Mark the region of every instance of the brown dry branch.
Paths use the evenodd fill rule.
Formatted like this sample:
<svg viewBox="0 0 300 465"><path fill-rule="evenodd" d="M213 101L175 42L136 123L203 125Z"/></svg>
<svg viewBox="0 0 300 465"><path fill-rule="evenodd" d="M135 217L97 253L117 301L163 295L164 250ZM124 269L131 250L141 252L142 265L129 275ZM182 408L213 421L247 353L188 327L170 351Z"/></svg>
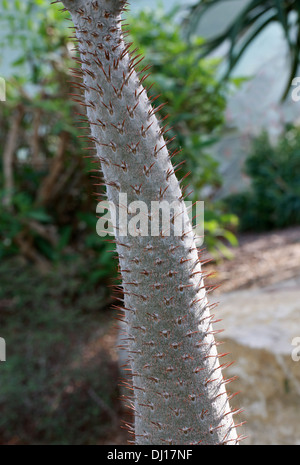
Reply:
<svg viewBox="0 0 300 465"><path fill-rule="evenodd" d="M40 139L39 132L41 124L41 122L42 112L40 108L36 108L35 110L34 108L33 119L33 135L31 141L31 162L33 166L38 166L40 161Z"/></svg>
<svg viewBox="0 0 300 465"><path fill-rule="evenodd" d="M5 194L3 200L3 206L7 209L11 209L12 205L12 197L14 186L14 175L13 171L14 157L16 150L18 146L18 137L21 124L23 119L24 113L24 108L21 104L16 107L15 111L12 116L11 124L6 143L3 154L3 163L4 185Z"/></svg>
<svg viewBox="0 0 300 465"><path fill-rule="evenodd" d="M64 159L67 147L69 140L69 135L66 131L62 131L60 135L59 147L57 153L52 162L50 168L49 173L44 180L41 186L37 195L37 199L38 203L43 205L47 205L53 196L53 190L58 181L58 179L64 171Z"/></svg>

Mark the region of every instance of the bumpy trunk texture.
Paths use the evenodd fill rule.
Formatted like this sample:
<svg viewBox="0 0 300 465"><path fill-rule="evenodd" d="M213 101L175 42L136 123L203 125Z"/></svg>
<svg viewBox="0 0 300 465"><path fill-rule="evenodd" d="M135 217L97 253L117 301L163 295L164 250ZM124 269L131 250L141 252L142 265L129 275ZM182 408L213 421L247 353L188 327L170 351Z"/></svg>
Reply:
<svg viewBox="0 0 300 465"><path fill-rule="evenodd" d="M182 216L185 220L185 231L180 237L175 236L172 224L169 235L163 233L154 237L141 235L121 237L117 228L116 237L124 294L124 317L127 327L126 343L132 372L135 444L145 445L236 444L238 440L225 388L227 381L222 376L201 269L193 234L184 204ZM151 201L183 201L182 193L171 163L166 141L156 116L135 67L135 60L129 52L129 47L125 44L121 27L121 13L126 2L120 0L63 0L66 9L70 11L76 32L83 79L84 99L91 130L91 137L95 144L101 164L107 190L108 199L118 205L120 193L127 193L128 203L143 200L150 210Z"/></svg>

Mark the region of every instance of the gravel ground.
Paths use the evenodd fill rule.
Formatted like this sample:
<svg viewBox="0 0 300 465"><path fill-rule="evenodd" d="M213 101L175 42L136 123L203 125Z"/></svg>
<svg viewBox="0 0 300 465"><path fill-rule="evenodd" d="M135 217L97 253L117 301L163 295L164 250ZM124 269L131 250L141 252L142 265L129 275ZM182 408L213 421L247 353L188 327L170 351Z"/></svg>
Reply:
<svg viewBox="0 0 300 465"><path fill-rule="evenodd" d="M215 292L215 294L241 289L249 289L258 287L262 287L290 279L300 275L300 227L294 227L289 229L258 234L250 234L244 235L239 238L239 246L232 250L234 257L232 260L225 260L219 263L210 264L205 266L205 271L210 272L215 271L215 276L209 279L209 284L222 284Z"/></svg>

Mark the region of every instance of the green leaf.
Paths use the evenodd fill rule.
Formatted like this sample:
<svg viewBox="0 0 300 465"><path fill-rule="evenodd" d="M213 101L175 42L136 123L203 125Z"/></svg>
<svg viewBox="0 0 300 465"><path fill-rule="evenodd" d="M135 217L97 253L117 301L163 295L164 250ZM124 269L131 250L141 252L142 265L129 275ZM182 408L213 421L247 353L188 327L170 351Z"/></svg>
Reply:
<svg viewBox="0 0 300 465"><path fill-rule="evenodd" d="M43 223L51 223L52 219L50 215L49 215L45 212L41 210L33 210L28 212L27 211L26 217L37 221Z"/></svg>

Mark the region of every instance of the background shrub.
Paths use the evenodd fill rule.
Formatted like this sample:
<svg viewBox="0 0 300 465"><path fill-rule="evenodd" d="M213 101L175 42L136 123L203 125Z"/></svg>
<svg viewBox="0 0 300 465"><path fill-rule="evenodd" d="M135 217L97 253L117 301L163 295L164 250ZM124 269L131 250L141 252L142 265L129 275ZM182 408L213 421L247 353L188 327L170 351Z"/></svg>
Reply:
<svg viewBox="0 0 300 465"><path fill-rule="evenodd" d="M247 191L229 196L226 200L229 210L239 216L240 230L245 231L261 231L287 227L300 224L300 129L296 127L288 127L275 146L271 144L268 136L264 133L254 141L252 151L246 161L245 172L251 180L251 188Z"/></svg>

